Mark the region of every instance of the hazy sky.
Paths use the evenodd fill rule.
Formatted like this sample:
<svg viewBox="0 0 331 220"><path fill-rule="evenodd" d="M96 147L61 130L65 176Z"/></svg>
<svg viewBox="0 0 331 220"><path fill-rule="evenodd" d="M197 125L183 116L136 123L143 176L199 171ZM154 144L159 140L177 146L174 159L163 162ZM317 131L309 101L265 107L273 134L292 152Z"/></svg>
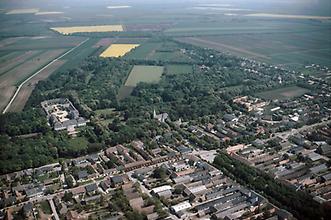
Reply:
<svg viewBox="0 0 331 220"><path fill-rule="evenodd" d="M209 2L226 3L245 6L245 7L249 7L255 9L263 9L274 10L279 12L288 13L294 13L298 14L300 13L316 15L331 15L331 0L213 0L209 1L207 0L205 1L196 1L199 2Z"/></svg>
<svg viewBox="0 0 331 220"><path fill-rule="evenodd" d="M87 5L101 5L106 4L110 5L112 4L116 5L127 4L145 4L149 6L156 4L166 4L166 5L179 3L198 4L210 3L217 4L230 4L235 6L260 10L266 10L279 13L306 14L317 15L331 15L331 0L0 0L0 5L13 6L13 5L17 6L28 7L31 5L39 6L46 5L50 3L58 5L69 4L71 5L79 3L80 6Z"/></svg>

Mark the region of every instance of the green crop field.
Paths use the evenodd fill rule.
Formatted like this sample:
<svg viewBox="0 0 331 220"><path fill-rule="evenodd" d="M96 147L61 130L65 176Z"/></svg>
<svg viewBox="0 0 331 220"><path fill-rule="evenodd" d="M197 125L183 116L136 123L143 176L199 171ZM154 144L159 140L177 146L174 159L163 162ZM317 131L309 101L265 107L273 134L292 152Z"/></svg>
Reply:
<svg viewBox="0 0 331 220"><path fill-rule="evenodd" d="M167 65L166 67L166 71L167 75L180 74L185 74L192 73L193 71L193 69L191 65L184 65L186 64L181 65L177 65L173 64L175 65Z"/></svg>
<svg viewBox="0 0 331 220"><path fill-rule="evenodd" d="M47 37L43 36L41 37L24 37L20 38L16 37L7 38L0 40L0 50L1 54L0 59L0 90L2 94L0 97L0 110L4 108L14 93L17 86L26 79L53 60L85 40L86 38L81 37L65 36ZM35 79L30 81L34 86L38 79L41 80L58 71L62 71L73 68L81 62L87 57L97 52L100 48L94 46L98 40L93 38L83 44L57 62L48 67L43 71ZM21 110L29 97L34 87L35 86L23 87L11 106L16 106L19 104L20 108L10 108L9 111Z"/></svg>
<svg viewBox="0 0 331 220"><path fill-rule="evenodd" d="M292 98L297 97L309 92L310 90L301 87L295 86L289 86L291 87L287 87L271 90L255 94L259 97L264 98L262 99L272 100L276 99L281 100L287 100Z"/></svg>
<svg viewBox="0 0 331 220"><path fill-rule="evenodd" d="M152 60L156 61L173 62L189 62L191 61L189 57L180 50L181 48L178 44L174 42L170 42L166 41L167 42L147 42L142 44L138 47L133 50L124 57L128 59L143 60Z"/></svg>
<svg viewBox="0 0 331 220"><path fill-rule="evenodd" d="M158 42L146 42L141 45L133 50L125 56L125 58L130 59L148 59L153 56L154 51L162 47L162 43Z"/></svg>
<svg viewBox="0 0 331 220"><path fill-rule="evenodd" d="M7 41L9 40L13 40L15 42L13 43L8 44L4 47L0 47L0 51L11 51L32 50L37 50L63 48L71 48L77 45L81 42L87 38L71 36L56 36L52 37L44 36L39 36L41 37L37 37L15 38L8 38ZM1 43L3 41L0 41L0 45Z"/></svg>
<svg viewBox="0 0 331 220"><path fill-rule="evenodd" d="M233 34L213 36L191 37L177 39L180 41L191 43L195 45L209 47L223 52L226 51L238 56L249 57L264 62L275 64L280 64L297 68L301 66L314 63L331 67L331 40L326 36L331 34L331 31L327 30L311 30L311 33L307 27L306 31L290 33L261 33L239 34Z"/></svg>
<svg viewBox="0 0 331 220"><path fill-rule="evenodd" d="M125 83L125 86L130 86L135 87L138 83L142 82L149 83L156 83L160 80L163 73L164 67L160 66L151 66L139 65L135 65L131 71L130 74Z"/></svg>
<svg viewBox="0 0 331 220"><path fill-rule="evenodd" d="M139 65L135 65L132 69L124 85L122 85L118 92L117 97L118 100L122 100L130 96L137 84L141 82L148 83L158 83L161 78L164 71L164 67L162 66L151 66Z"/></svg>

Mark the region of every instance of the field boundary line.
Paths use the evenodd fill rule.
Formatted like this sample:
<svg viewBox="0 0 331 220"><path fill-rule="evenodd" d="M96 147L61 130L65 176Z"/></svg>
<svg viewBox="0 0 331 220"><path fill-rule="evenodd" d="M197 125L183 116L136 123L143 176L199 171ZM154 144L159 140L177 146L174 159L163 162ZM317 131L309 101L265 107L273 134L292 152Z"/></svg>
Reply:
<svg viewBox="0 0 331 220"><path fill-rule="evenodd" d="M89 40L89 38L87 38L87 39L83 41L76 46L72 48L63 54L51 61L47 64L32 75L23 81L17 88L14 94L11 99L2 112L2 114L6 113L17 96L21 89L24 84L26 83L41 72L54 63L68 54L79 47L80 46Z"/></svg>

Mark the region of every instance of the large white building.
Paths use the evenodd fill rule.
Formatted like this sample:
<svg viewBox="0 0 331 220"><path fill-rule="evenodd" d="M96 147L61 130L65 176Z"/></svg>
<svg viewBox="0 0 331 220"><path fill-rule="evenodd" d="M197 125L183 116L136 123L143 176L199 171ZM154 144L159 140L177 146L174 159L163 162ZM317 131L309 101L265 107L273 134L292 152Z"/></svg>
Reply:
<svg viewBox="0 0 331 220"><path fill-rule="evenodd" d="M59 99L54 99L41 102L41 105L47 115L49 122L53 127L54 130L58 131L60 130L71 129L75 127L85 126L87 121L87 120L80 116L78 111L74 106L68 99L64 98L57 98Z"/></svg>

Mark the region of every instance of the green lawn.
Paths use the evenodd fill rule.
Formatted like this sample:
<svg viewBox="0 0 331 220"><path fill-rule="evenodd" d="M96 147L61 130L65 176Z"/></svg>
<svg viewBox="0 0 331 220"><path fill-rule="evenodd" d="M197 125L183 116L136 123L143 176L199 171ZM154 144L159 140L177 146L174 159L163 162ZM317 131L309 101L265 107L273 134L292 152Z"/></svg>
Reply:
<svg viewBox="0 0 331 220"><path fill-rule="evenodd" d="M86 149L88 144L88 141L83 137L77 137L69 140L69 145L70 149L74 150L72 151L77 151L77 152L83 149Z"/></svg>
<svg viewBox="0 0 331 220"><path fill-rule="evenodd" d="M274 100L274 99L285 100L300 96L310 91L310 90L296 86L291 86L287 87L276 89L258 93L256 94L257 96L265 99Z"/></svg>
<svg viewBox="0 0 331 220"><path fill-rule="evenodd" d="M125 83L125 86L130 86L135 87L138 83L142 82L149 83L156 83L160 80L163 73L164 67L160 66L151 66L139 65L135 65L131 71L129 76Z"/></svg>
<svg viewBox="0 0 331 220"><path fill-rule="evenodd" d="M168 75L181 74L185 74L192 73L193 71L193 69L191 65L187 65L183 64L184 65L167 65L166 68L166 72Z"/></svg>

